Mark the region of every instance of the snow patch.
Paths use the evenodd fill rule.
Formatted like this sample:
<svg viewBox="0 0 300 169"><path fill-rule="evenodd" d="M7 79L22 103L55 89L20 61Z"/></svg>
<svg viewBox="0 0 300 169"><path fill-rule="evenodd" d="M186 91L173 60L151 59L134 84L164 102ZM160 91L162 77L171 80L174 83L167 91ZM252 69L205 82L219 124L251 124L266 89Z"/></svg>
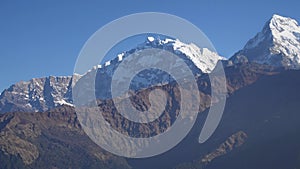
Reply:
<svg viewBox="0 0 300 169"><path fill-rule="evenodd" d="M59 101L54 101L56 105L67 105L73 107L74 107L74 105L65 101L66 100L57 100Z"/></svg>
<svg viewBox="0 0 300 169"><path fill-rule="evenodd" d="M111 61L106 61L108 62L105 62L104 66L109 66L111 63Z"/></svg>
<svg viewBox="0 0 300 169"><path fill-rule="evenodd" d="M125 54L123 53L119 54L118 55L118 61L122 61Z"/></svg>
<svg viewBox="0 0 300 169"><path fill-rule="evenodd" d="M147 37L147 40L150 42L152 42L156 39L153 37Z"/></svg>

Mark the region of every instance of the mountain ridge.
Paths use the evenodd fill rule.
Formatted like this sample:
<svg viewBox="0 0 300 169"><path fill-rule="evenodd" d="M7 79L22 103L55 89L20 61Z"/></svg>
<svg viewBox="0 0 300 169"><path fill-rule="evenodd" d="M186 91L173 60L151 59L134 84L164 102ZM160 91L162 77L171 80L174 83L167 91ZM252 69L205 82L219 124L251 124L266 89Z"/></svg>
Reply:
<svg viewBox="0 0 300 169"><path fill-rule="evenodd" d="M198 76L204 73L210 73L213 69L217 61L228 62L223 66L229 66L244 62L254 62L267 65L289 69L300 69L300 27L296 20L274 14L270 20L265 25L262 31L258 33L255 37L249 40L243 49L238 52L227 61L224 57L220 56L216 53L204 48L202 49L191 43L189 44L184 43L177 39L153 37L151 36L147 37L144 43L137 45L137 47L125 52L120 53L113 59L101 65L97 65L92 68L84 75L75 74L72 76L56 77L52 76L41 78L34 78L27 82L21 82L14 84L0 94L0 112L4 113L11 111L44 111L65 104L72 105L72 87L71 83L77 81L82 77L94 71L98 71L96 79L100 80L102 78L107 80L102 81L108 87L114 72L120 63L129 55L140 50L151 48L157 48L167 50L177 55L187 63L195 75ZM149 71L137 75L133 81L133 88L139 89L148 87L152 85L170 81L168 75L162 72L156 71L152 71L149 77ZM98 92L99 98L108 98L111 92ZM155 74L158 76L151 76ZM138 83L142 81L144 83Z"/></svg>
<svg viewBox="0 0 300 169"><path fill-rule="evenodd" d="M93 67L83 75L76 74L75 72L73 76L52 76L41 78L34 78L28 81L19 82L11 86L3 91L0 96L0 112L4 113L12 111L31 111L36 112L38 111L43 112L61 105L72 105L72 88L78 80L84 81L83 77L87 77L91 74L96 73L96 83L103 83L105 87L102 91L98 90L97 98L110 98L110 83L114 72L123 59L133 53L144 49L155 48L166 50L179 56L186 62L195 75L211 72L219 60L224 60L224 58L218 55L218 54L207 49L201 49L193 44L186 44L178 40L167 38L163 39L151 37L147 37L146 41L135 48L117 55L114 59L107 61L101 65L97 65ZM136 89L146 88L153 85L161 84L170 80L168 75L164 72L158 70L141 72L133 80L132 86ZM156 73L156 77L152 75Z"/></svg>

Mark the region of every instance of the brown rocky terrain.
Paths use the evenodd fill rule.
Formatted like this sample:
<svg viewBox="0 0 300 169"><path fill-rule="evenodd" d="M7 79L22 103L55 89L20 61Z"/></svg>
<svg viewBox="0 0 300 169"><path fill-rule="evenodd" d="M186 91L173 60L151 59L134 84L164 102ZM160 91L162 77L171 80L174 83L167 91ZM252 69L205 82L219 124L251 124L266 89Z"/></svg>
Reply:
<svg viewBox="0 0 300 169"><path fill-rule="evenodd" d="M129 167L124 159L114 156L106 152L92 142L84 133L79 124L74 110L72 107L64 106L42 113L7 113L0 116L0 130L1 164L0 168L66 168L67 165L70 168L129 168Z"/></svg>
<svg viewBox="0 0 300 169"><path fill-rule="evenodd" d="M197 140L208 110L210 104L210 85L208 76L204 75L199 77L197 81L198 82L201 99L201 104L199 107L199 115L195 125L189 135L177 146L172 150L162 155L156 157L145 159L126 159L117 157L105 151L93 143L84 133L78 121L75 111L73 107L64 106L42 113L38 112L34 113L14 112L1 115L0 120L0 126L1 168L65 168L66 165L72 168L128 168L132 167L138 169L156 168L167 169L183 163L183 167L190 166L210 166L214 165L216 161L235 153L248 144L248 138L251 144L252 131L254 130L248 124L240 121L246 120L239 116L244 113L240 110L235 110L233 115L230 110L236 106L230 100L240 99L246 96L235 96L240 92L248 90L248 86L259 85L263 79L267 79L264 83L268 84L268 78L277 77L280 79L282 70L275 69L269 66L247 63L226 67L228 95L229 102L226 107L223 120L218 129L211 139L206 144L199 144ZM141 136L148 137L162 132L170 126L176 119L179 99L178 94L177 83L155 87L164 90L169 93L168 100L168 104L164 113L158 120L150 124L136 124L126 119L116 112L113 104L111 100L99 100L98 104L102 106L104 118L117 130L125 134L137 137ZM131 98L133 104L139 110L146 110L149 106L148 93L155 88L150 88L145 90L137 92ZM235 119L235 123L231 123L231 119ZM196 161L191 164L187 163L191 161Z"/></svg>

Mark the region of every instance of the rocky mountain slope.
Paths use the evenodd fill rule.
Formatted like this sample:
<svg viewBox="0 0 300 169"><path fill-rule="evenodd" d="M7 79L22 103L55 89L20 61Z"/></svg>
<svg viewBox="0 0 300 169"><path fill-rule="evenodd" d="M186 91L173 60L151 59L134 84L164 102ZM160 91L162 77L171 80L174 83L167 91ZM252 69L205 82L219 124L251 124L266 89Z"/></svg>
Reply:
<svg viewBox="0 0 300 169"><path fill-rule="evenodd" d="M73 108L68 106L65 106L42 113L7 113L0 116L0 169L14 168L23 169L36 168L52 169L75 168L98 168L108 169L123 168L130 168L124 159L114 156L106 152L94 144L85 134L81 128Z"/></svg>
<svg viewBox="0 0 300 169"><path fill-rule="evenodd" d="M253 84L243 88L237 91L228 99L221 123L213 136L208 142L219 143L214 145L201 145L215 148L206 154L200 156L192 162L179 165L175 168L182 169L186 168L201 169L215 169L219 168L242 169L264 168L265 169L279 169L283 168L292 169L296 169L300 168L300 136L299 138L300 125L299 121L300 115L299 111L300 107L298 103L300 98L300 94L296 87L300 84L300 71L291 70L275 75L262 77ZM197 145L190 145L196 149ZM226 134L229 139L224 139Z"/></svg>
<svg viewBox="0 0 300 169"><path fill-rule="evenodd" d="M65 106L41 113L25 113L19 112L2 114L0 118L0 132L1 136L0 143L0 150L1 168L35 168L40 167L45 168L65 168L66 165L72 168L81 168L88 167L103 166L102 168L118 168L125 168L129 166L124 159L120 159L104 151L89 140L82 130L78 121L73 107ZM205 117L205 113L200 113L204 115L198 117L197 123L187 140L169 153L153 158L159 162L152 162L153 159L133 160L129 159L129 164L134 168L140 169L141 165L147 164L150 168L168 168L173 167L177 164L201 157L203 152L214 151L214 147L226 140L231 134L221 135L218 142L212 144L203 149L203 147L197 150L196 147L202 146L197 141L202 124ZM170 106L162 117L157 121L148 125L142 124L136 124L125 119L114 111L114 107L109 100L98 103L103 104L105 119L118 131L128 135L138 135L149 136L158 134L162 132L172 124L176 118L176 113L172 111L176 108L177 97L171 97ZM255 64L241 64L226 68L226 73L230 78L228 76L228 84L231 95L233 95L235 91L251 84L263 77L278 74L278 70L272 68L272 67ZM202 102L199 111L203 112L209 107L210 103L209 93L210 89L208 76L203 74L198 80L201 91ZM147 93L152 89L147 89L137 94L132 100L139 109L145 109L149 106ZM166 85L161 88L176 95L176 85L172 86ZM77 161L72 164L69 161ZM64 156L64 159L58 157ZM182 153L185 153L182 158ZM176 159L176 162L171 159ZM143 160L150 160L148 162ZM192 148L191 146L197 146Z"/></svg>
<svg viewBox="0 0 300 169"><path fill-rule="evenodd" d="M202 101L200 113L195 125L189 135L171 151L155 157L143 159L125 159L116 157L96 146L85 134L78 123L74 108L65 105L50 111L33 113L27 113L17 112L0 115L0 154L1 168L64 168L68 166L72 168L111 168L122 168L145 169L156 168L161 169L201 167L206 168L218 168L219 163L223 165L223 159L236 154L238 159L240 151L246 148L245 155L258 144L262 144L260 138L266 142L273 138L296 139L293 134L285 137L285 133L294 127L295 133L299 128L297 121L297 93L292 90L299 83L293 79L300 75L299 71L286 71L282 72L269 66L252 63L245 63L225 68L228 79L228 84L230 91L230 96L221 123L213 137L204 144L198 144L198 138L210 104L208 79L205 75L198 79L198 84L200 84ZM176 96L165 115L167 120L155 122L149 125L140 125L130 122L114 112L113 106L109 100L98 103L104 104L105 118L116 130L128 135L136 135L141 133L145 136L156 135L168 127L176 117L172 107L176 106ZM149 106L147 94L150 88L137 94L132 101L140 109L145 109ZM162 86L162 89L176 93L176 86ZM297 142L289 142L288 146L296 148ZM273 148L265 151L275 154ZM261 152L257 150L257 152L251 152L256 156ZM294 121L289 121L290 115L293 117ZM281 158L281 154L279 154L273 158ZM280 129L283 124L290 124ZM259 168L253 163L254 168ZM270 86L266 91L266 86ZM277 144L274 144L276 150Z"/></svg>

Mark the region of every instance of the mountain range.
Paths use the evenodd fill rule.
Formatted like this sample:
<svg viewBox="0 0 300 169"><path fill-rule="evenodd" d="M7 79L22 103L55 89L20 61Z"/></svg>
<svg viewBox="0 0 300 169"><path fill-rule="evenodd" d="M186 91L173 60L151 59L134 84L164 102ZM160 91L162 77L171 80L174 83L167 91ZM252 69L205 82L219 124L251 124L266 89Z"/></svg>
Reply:
<svg viewBox="0 0 300 169"><path fill-rule="evenodd" d="M298 69L300 64L300 28L297 22L293 19L280 16L275 14L266 24L261 32L258 33L255 37L248 41L244 48L232 56L229 60L231 64L236 64L242 62L252 62L290 69ZM52 76L41 78L34 78L29 81L16 83L3 91L0 97L0 112L5 113L3 112L19 111L23 112L27 111L34 112L38 111L42 112L64 104L72 104L72 80L77 80L81 78L81 75L74 74L73 76L57 77ZM102 65L95 66L89 71L97 71L101 83L108 83L104 86L110 86L111 78L115 70L123 59L134 52L148 48L157 48L164 49L180 56L188 64L195 74L210 73L215 66L218 60L226 60L225 58L206 48L202 49L193 44L186 44L177 39L177 40L167 38L163 39L148 37L144 43L140 44L135 48L125 52L121 53L114 59L106 62ZM159 82L167 81L169 76L163 72L152 72L150 76L148 71L142 74L138 74L131 84L136 88L146 88L154 84L151 83ZM110 94L108 88L104 93L98 94L98 98L107 98ZM142 85L137 83L143 81ZM155 73L157 76L151 76Z"/></svg>
<svg viewBox="0 0 300 169"><path fill-rule="evenodd" d="M202 49L193 44L184 43L177 39L148 37L144 43L129 51L121 53L114 59L101 65L97 65L84 75L77 75L62 77L54 77L34 78L27 82L20 82L11 86L0 94L0 149L0 168L123 168L143 169L152 168L165 169L202 168L206 169L227 168L249 169L254 168L274 169L285 168L300 168L300 138L298 134L300 127L297 120L300 116L298 112L299 108L297 102L299 94L295 89L299 83L300 53L300 27L294 19L277 15L273 15L260 32L253 38L249 40L243 49L234 54L231 58L227 59L205 48ZM80 82L85 80L85 76L97 71L96 83L102 83L101 90L96 90L96 96L105 109L106 119L115 129L128 135L135 135L141 131L148 136L158 134L167 129L176 119L178 99L170 97L169 106L164 115L167 120L154 122L151 127L144 125L135 124L121 117L115 110L111 100L110 84L114 72L120 63L131 54L147 48L157 48L166 50L179 56L189 67L195 76L200 91L201 103L196 123L189 135L178 145L173 149L159 156L145 159L126 159L115 156L94 145L92 141L85 135L77 119L72 100L72 81ZM205 144L198 144L197 139L211 103L210 96L210 83L208 75L214 68L218 61L224 65L227 81L228 99L223 118L215 134ZM159 88L167 91L175 96L177 92L177 84L170 83L169 75L158 70L152 70L147 72L141 72L133 80L131 89L138 91L132 100L137 109L145 110L150 106L147 95L154 84Z"/></svg>
<svg viewBox="0 0 300 169"><path fill-rule="evenodd" d="M7 89L3 91L0 97L0 112L10 112L14 111L29 112L42 112L61 105L72 105L72 81L84 81L90 74L97 73L96 82L101 88L97 94L97 98L109 98L111 94L110 91L111 82L113 74L124 58L137 51L149 48L157 48L166 50L177 55L186 62L195 75L199 74L208 73L212 71L218 61L226 59L213 52L205 48L201 49L193 44L186 44L178 40L169 39L167 38L163 40L150 37L148 37L145 42L137 46L136 48L126 52L121 53L114 59L106 62L102 65L97 65L92 68L86 74L82 75L75 74L72 76L55 77L53 76L41 78L34 78L27 82L20 82L11 86ZM136 75L136 77L132 80L131 87L137 90L142 88L146 88L158 83L169 82L169 75L164 72L157 70L147 70Z"/></svg>

